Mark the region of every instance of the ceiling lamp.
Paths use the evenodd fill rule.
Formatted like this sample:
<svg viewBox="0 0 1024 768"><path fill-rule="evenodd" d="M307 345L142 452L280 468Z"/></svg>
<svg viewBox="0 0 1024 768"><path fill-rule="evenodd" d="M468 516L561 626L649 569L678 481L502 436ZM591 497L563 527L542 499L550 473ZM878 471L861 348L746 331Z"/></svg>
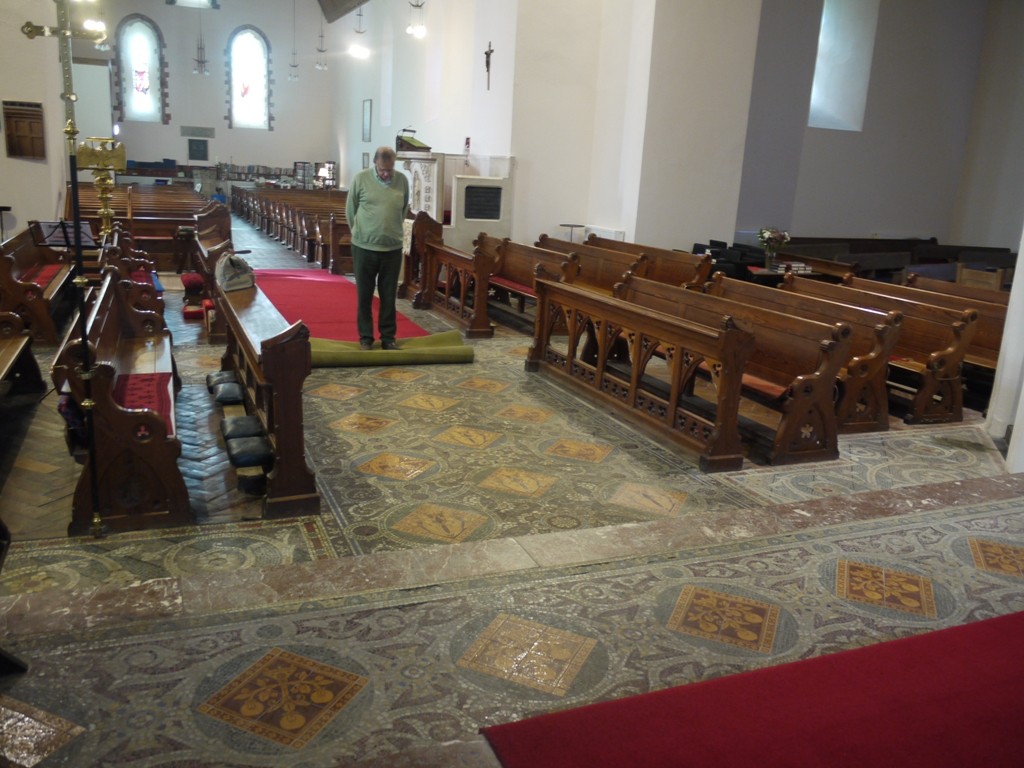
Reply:
<svg viewBox="0 0 1024 768"><path fill-rule="evenodd" d="M316 49L317 53L316 61L314 66L317 71L326 71L328 67L323 55L327 50L324 44L324 32L323 28L324 24L324 17L322 11L320 22L319 43Z"/></svg>
<svg viewBox="0 0 1024 768"><path fill-rule="evenodd" d="M359 37L349 47L347 51L350 56L359 59L367 59L370 55L370 50L359 42ZM362 16L363 18L362 6L360 6L357 12L357 25L354 31L357 35L364 35L366 30L362 29Z"/></svg>
<svg viewBox="0 0 1024 768"><path fill-rule="evenodd" d="M291 61L289 65L290 71L288 77L288 81L295 81L299 80L298 69L296 39L296 0L293 0L293 44L291 54Z"/></svg>
<svg viewBox="0 0 1024 768"><path fill-rule="evenodd" d="M210 75L207 66L208 61L205 56L205 47L202 29L202 11L200 8L199 13L199 32L197 44L196 56L193 60L195 65L193 69L193 74L198 75Z"/></svg>
<svg viewBox="0 0 1024 768"><path fill-rule="evenodd" d="M425 0L409 0L410 10L410 22L406 29L406 33L418 39L422 39L426 36L427 32L426 26L423 22L423 7L425 4Z"/></svg>

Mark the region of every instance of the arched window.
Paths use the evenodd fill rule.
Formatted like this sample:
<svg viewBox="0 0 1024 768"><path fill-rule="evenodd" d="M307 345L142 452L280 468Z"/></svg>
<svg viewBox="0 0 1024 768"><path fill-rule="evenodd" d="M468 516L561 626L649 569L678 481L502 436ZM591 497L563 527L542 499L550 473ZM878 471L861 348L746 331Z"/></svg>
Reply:
<svg viewBox="0 0 1024 768"><path fill-rule="evenodd" d="M230 128L255 128L271 130L270 97L270 43L261 31L251 26L243 26L235 30L230 37L226 53L229 90L228 99L228 123Z"/></svg>
<svg viewBox="0 0 1024 768"><path fill-rule="evenodd" d="M170 123L168 106L166 64L164 56L164 44L161 32L152 20L139 14L132 14L124 18L118 26L115 37L116 51L114 58L116 93L115 105L120 121L140 121Z"/></svg>

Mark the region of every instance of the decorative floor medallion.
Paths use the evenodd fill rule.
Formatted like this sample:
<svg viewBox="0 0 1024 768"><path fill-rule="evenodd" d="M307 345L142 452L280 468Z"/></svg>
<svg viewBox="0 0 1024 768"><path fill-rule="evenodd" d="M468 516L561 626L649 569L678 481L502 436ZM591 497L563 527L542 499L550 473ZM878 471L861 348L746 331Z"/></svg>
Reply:
<svg viewBox="0 0 1024 768"><path fill-rule="evenodd" d="M600 463L613 451L611 446L565 438L557 440L543 452L548 455L593 463Z"/></svg>
<svg viewBox="0 0 1024 768"><path fill-rule="evenodd" d="M836 591L838 597L934 619L937 615L932 580L917 575L854 561L838 560Z"/></svg>
<svg viewBox="0 0 1024 768"><path fill-rule="evenodd" d="M981 570L1019 578L1024 577L1024 547L1019 547L999 542L970 538L969 542L975 566Z"/></svg>
<svg viewBox="0 0 1024 768"><path fill-rule="evenodd" d="M539 497L545 494L556 482L558 478L537 473L507 467L496 470L479 484L481 488L489 489L522 496Z"/></svg>
<svg viewBox="0 0 1024 768"><path fill-rule="evenodd" d="M435 436L435 440L449 444L478 449L483 449L488 447L502 436L500 433L457 425L447 429Z"/></svg>
<svg viewBox="0 0 1024 768"><path fill-rule="evenodd" d="M485 516L475 512L450 508L426 502L392 526L393 530L449 543L462 542L489 519Z"/></svg>
<svg viewBox="0 0 1024 768"><path fill-rule="evenodd" d="M597 640L504 613L500 613L472 644L457 662L458 666L559 696L566 694L596 644Z"/></svg>
<svg viewBox="0 0 1024 768"><path fill-rule="evenodd" d="M397 480L410 480L433 468L437 463L433 461L394 453L386 452L379 455L357 467L358 471Z"/></svg>
<svg viewBox="0 0 1024 768"><path fill-rule="evenodd" d="M457 387L486 393L498 393L503 391L509 387L508 383L490 379L474 377L460 383L456 385Z"/></svg>
<svg viewBox="0 0 1024 768"><path fill-rule="evenodd" d="M337 401L345 401L361 395L367 391L365 389L338 384L328 384L312 390L307 394L322 398Z"/></svg>
<svg viewBox="0 0 1024 768"><path fill-rule="evenodd" d="M779 616L779 606L732 594L728 594L705 588L688 585L681 592L667 625L669 629L699 638L725 643L759 653L770 653L774 642Z"/></svg>
<svg viewBox="0 0 1024 768"><path fill-rule="evenodd" d="M615 504L668 517L675 516L681 513L688 494L682 492L659 488L637 483L629 482L619 486L609 500Z"/></svg>
<svg viewBox="0 0 1024 768"><path fill-rule="evenodd" d="M420 393L398 403L400 405L420 410L432 412L441 412L449 409L455 406L459 401L455 399L442 396Z"/></svg>
<svg viewBox="0 0 1024 768"><path fill-rule="evenodd" d="M240 675L198 707L199 712L255 735L294 749L300 749L316 736L369 682L366 678L275 647Z"/></svg>
<svg viewBox="0 0 1024 768"><path fill-rule="evenodd" d="M396 423L395 420L363 414L352 414L330 423L331 428L353 433L370 434L380 431Z"/></svg>
<svg viewBox="0 0 1024 768"><path fill-rule="evenodd" d="M375 374L378 378L403 383L408 383L423 377L425 374L418 372L396 367L391 367Z"/></svg>
<svg viewBox="0 0 1024 768"><path fill-rule="evenodd" d="M552 412L546 409L514 404L506 407L498 411L496 415L498 418L532 423L537 424L542 424L551 418Z"/></svg>

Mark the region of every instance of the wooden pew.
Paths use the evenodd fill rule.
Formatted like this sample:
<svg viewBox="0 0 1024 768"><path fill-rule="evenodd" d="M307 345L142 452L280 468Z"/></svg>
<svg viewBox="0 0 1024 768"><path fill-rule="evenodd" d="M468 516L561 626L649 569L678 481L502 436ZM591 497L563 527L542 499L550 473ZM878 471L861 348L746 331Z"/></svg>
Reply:
<svg viewBox="0 0 1024 768"><path fill-rule="evenodd" d="M575 272L575 265L571 256L481 233L474 242L474 250L472 254L450 247L428 236L419 238L425 253L422 270L423 287L417 297L416 306L428 306L444 313L463 326L468 337L490 337L494 333L487 300L493 291L499 301L510 302L513 296L517 298L519 312L525 311L525 300L536 298L533 281L539 267L544 275L559 280L567 272Z"/></svg>
<svg viewBox="0 0 1024 768"><path fill-rule="evenodd" d="M315 214L315 235L314 262L334 274L349 274L353 272L353 264L351 246L351 229L343 211L326 214Z"/></svg>
<svg viewBox="0 0 1024 768"><path fill-rule="evenodd" d="M211 310L216 298L216 282L215 271L218 260L228 254L235 253L232 240L230 211L222 203L214 202L194 214L193 241L191 247L191 263L195 273L201 276L203 284L202 297L206 306L207 338L210 343L223 343L226 338L226 329L224 319L215 309Z"/></svg>
<svg viewBox="0 0 1024 768"><path fill-rule="evenodd" d="M398 288L398 296L405 298L411 296L412 305L417 308L428 308L431 304L430 299L425 292L425 276L427 260L426 245L427 241L443 242L443 224L433 219L426 211L418 211L414 218L411 227L411 241L409 251L404 256L404 267L401 281Z"/></svg>
<svg viewBox="0 0 1024 768"><path fill-rule="evenodd" d="M37 361L31 350L32 338L20 316L12 312L0 312L0 396L11 394L22 394L41 391L45 389Z"/></svg>
<svg viewBox="0 0 1024 768"><path fill-rule="evenodd" d="M884 311L835 303L808 296L731 278L718 271L706 286L707 293L776 312L791 314L825 323L846 322L851 328L850 358L839 372L840 385L836 409L839 431L848 433L885 430L889 429L888 402L886 384L889 359L895 347L902 322L902 314L897 311Z"/></svg>
<svg viewBox="0 0 1024 768"><path fill-rule="evenodd" d="M738 426L741 373L755 342L751 334L738 328L729 316L719 315L715 325L701 325L579 287L539 276L534 282L537 306L534 336L525 366L528 371L546 370L603 403L611 404L677 443L700 451L700 469L710 472L734 470L742 467L743 455ZM716 399L709 409L690 395L689 383L699 362L707 360L716 379ZM668 366L667 382L647 374L647 368L656 349L664 350ZM597 347L584 356L586 337L596 331ZM619 339L628 339L628 361L621 358Z"/></svg>
<svg viewBox="0 0 1024 768"><path fill-rule="evenodd" d="M973 286L962 283L938 279L912 272L908 275L907 284L912 287L928 291L991 303L1007 305L1009 300L1009 291L1000 290Z"/></svg>
<svg viewBox="0 0 1024 768"><path fill-rule="evenodd" d="M247 412L258 416L273 455L273 466L267 476L267 486L263 509L264 517L271 518L319 514L320 502L314 474L306 460L302 400L303 383L311 371L311 353L308 328L299 321L290 325L256 285L246 289L223 292L218 285L217 312L226 319L227 345L221 361L221 370L234 372L243 392Z"/></svg>
<svg viewBox="0 0 1024 768"><path fill-rule="evenodd" d="M194 522L185 484L177 464L182 446L176 434L174 412L176 381L171 335L160 316L133 307L115 270L107 270L100 285L94 289L85 320L88 353L92 364L88 380L82 374L83 353L79 320L72 324L51 367L51 377L58 392L68 392L80 413L91 407L95 451L92 460L87 456L74 495L69 535L90 534L96 518L110 531L188 525ZM96 476L96 507L93 503L92 476Z"/></svg>
<svg viewBox="0 0 1024 768"><path fill-rule="evenodd" d="M962 365L968 348L976 332L978 316L977 310L956 310L903 298L854 289L848 286L831 284L787 274L780 288L848 305L900 312L903 317L898 342L889 363L888 382L890 404L898 404L907 410L904 420L908 423L943 423L962 421L963 395Z"/></svg>
<svg viewBox="0 0 1024 768"><path fill-rule="evenodd" d="M704 324L708 318L727 314L742 329L752 334L754 345L742 373L742 394L752 400L779 412L781 417L773 434L768 434L763 426L741 418L741 428L755 440L769 445L768 460L775 464L838 459L838 425L833 397L839 372L850 359L851 331L849 324L834 321L826 323L773 311L744 302L734 301L676 286L628 275L616 288L614 296L645 308Z"/></svg>
<svg viewBox="0 0 1024 768"><path fill-rule="evenodd" d="M964 358L964 382L974 407L985 408L992 388L1006 319L1007 304L988 302L947 294L942 294L913 287L884 283L848 276L844 281L844 285L860 290L903 298L913 301L932 304L960 311L972 310L977 312L976 332L968 345Z"/></svg>
<svg viewBox="0 0 1024 768"><path fill-rule="evenodd" d="M713 265L710 254L696 254L599 237L592 233L585 242L602 248L646 256L648 263L646 278L674 285L683 285L689 287L701 287L710 277Z"/></svg>
<svg viewBox="0 0 1024 768"><path fill-rule="evenodd" d="M642 277L647 275L648 258L645 253L637 254L604 248L584 243L574 243L542 234L534 244L535 247L566 254L568 263L574 265L567 269L563 268L563 281L610 294L614 287L628 271Z"/></svg>
<svg viewBox="0 0 1024 768"><path fill-rule="evenodd" d="M38 222L30 222L29 227L0 245L0 310L20 314L35 341L46 344L56 344L59 340L58 324L70 304L72 266L68 253L36 243L40 235Z"/></svg>

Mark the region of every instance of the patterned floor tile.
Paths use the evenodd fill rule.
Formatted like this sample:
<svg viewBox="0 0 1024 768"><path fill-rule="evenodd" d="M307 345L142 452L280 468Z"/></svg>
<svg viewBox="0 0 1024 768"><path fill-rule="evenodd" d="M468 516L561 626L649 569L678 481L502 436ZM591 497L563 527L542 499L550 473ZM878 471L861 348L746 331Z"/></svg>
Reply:
<svg viewBox="0 0 1024 768"><path fill-rule="evenodd" d="M530 472L513 468L505 467L499 469L492 473L478 485L482 488L535 498L542 496L549 491L559 478L534 472Z"/></svg>
<svg viewBox="0 0 1024 768"><path fill-rule="evenodd" d="M32 768L72 741L86 729L16 699L0 694L0 765L12 768Z"/></svg>
<svg viewBox="0 0 1024 768"><path fill-rule="evenodd" d="M458 661L458 666L559 696L566 694L597 642L593 639L501 612Z"/></svg>
<svg viewBox="0 0 1024 768"><path fill-rule="evenodd" d="M779 606L702 587L688 585L681 592L667 626L674 631L700 638L729 644L760 653L771 653L774 641L779 617Z"/></svg>
<svg viewBox="0 0 1024 768"><path fill-rule="evenodd" d="M970 538L969 542L975 565L982 570L1019 578L1024 578L1024 547L998 542L974 538Z"/></svg>
<svg viewBox="0 0 1024 768"><path fill-rule="evenodd" d="M442 542L455 543L465 540L489 520L486 516L470 511L456 509L435 504L429 503L421 505L392 526L393 530Z"/></svg>
<svg viewBox="0 0 1024 768"><path fill-rule="evenodd" d="M366 678L281 649L276 647L199 707L201 713L253 734L294 749L301 749L321 731L369 682Z"/></svg>
<svg viewBox="0 0 1024 768"><path fill-rule="evenodd" d="M386 452L358 465L358 471L368 474L398 480L411 480L436 466L436 462L416 457L399 454L391 452Z"/></svg>
<svg viewBox="0 0 1024 768"><path fill-rule="evenodd" d="M838 562L836 594L841 598L899 611L915 614L927 618L935 618L937 614L932 582L927 578L893 569L843 559Z"/></svg>

